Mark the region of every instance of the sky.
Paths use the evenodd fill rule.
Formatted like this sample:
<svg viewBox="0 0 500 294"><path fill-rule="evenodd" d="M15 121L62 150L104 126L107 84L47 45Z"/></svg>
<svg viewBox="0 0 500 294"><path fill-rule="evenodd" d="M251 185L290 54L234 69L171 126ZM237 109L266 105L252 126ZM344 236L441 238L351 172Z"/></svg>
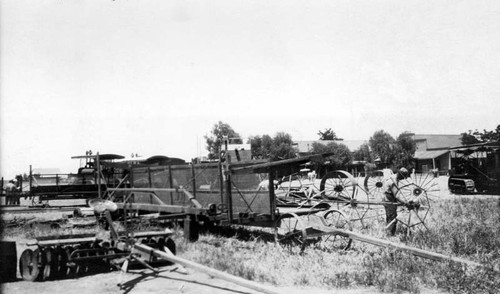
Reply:
<svg viewBox="0 0 500 294"><path fill-rule="evenodd" d="M85 154L86 150L102 153L153 155L158 154L189 159L206 154L204 137L219 120L227 123L243 137L288 132L294 140L318 140L318 131L332 128L338 136L347 140L367 140L375 131L383 129L395 137L405 131L421 134L459 134L468 130L493 130L500 122L500 1L425 0L415 1L326 0L322 1L292 0L275 1L253 0L183 0L47 1L5 0L0 4L0 176L8 179L32 168L59 168L61 172L75 172L80 163L70 157Z"/></svg>

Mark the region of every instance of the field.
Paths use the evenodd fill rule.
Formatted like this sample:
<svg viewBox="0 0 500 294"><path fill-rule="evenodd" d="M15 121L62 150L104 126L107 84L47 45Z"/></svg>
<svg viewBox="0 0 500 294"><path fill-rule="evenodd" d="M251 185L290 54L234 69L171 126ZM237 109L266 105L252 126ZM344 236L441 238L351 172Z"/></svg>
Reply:
<svg viewBox="0 0 500 294"><path fill-rule="evenodd" d="M176 230L176 241L179 256L254 281L273 287L279 291L292 293L499 293L500 286L500 197L486 195L468 196L450 195L442 184L438 199L433 199L431 211L426 220L428 230L416 230L409 235L401 226L395 236L387 236L384 228L385 222L376 219L369 223L366 228L356 228L358 232L375 237L410 246L482 263L486 267L473 267L458 263L430 261L391 249L385 249L356 241L348 251L334 250L321 242L309 245L302 253L298 247L285 247L275 244L269 231L245 227L221 227L201 234L198 243L183 243L182 230ZM256 292L191 271L187 276L165 268L156 280L147 270L136 271L136 275L126 275L116 272L65 280L38 283L18 282L5 284L3 290L7 293L32 293L35 286L39 293L57 292L72 293L83 293L74 289L81 286L89 292L120 293L166 292L171 293L219 293L223 292L254 293ZM25 228L9 228L4 231L4 239L18 241L18 257L23 249L23 242L40 234L52 234L51 230L41 233Z"/></svg>

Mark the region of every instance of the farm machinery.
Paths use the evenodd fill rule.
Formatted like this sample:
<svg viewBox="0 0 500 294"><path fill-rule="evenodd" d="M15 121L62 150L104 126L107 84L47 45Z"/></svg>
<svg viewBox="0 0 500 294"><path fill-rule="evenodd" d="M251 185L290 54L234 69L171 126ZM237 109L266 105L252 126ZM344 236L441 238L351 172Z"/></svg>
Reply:
<svg viewBox="0 0 500 294"><path fill-rule="evenodd" d="M116 212L117 206L112 202L100 199L94 199L90 203L97 215L102 215L106 220L110 232L102 234L80 234L38 237L35 242L27 243L31 247L36 247L24 250L20 257L19 268L22 278L28 281L41 281L71 277L88 273L105 272L115 268L119 268L130 261L152 268L149 264L157 261L155 257L137 254L135 246L140 244L172 254L176 252L175 244L171 237L172 233L170 230L133 232L127 230L119 231L115 228L111 213Z"/></svg>
<svg viewBox="0 0 500 294"><path fill-rule="evenodd" d="M384 187L387 181L393 181L393 176L389 170L374 171L363 177L355 177L348 172L339 170L330 172L320 179L300 174L300 166L318 157L326 157L332 154L323 154L272 162L231 162L226 153L225 162L174 165L138 166L130 168L128 178L129 186L107 188L106 194L90 206L98 207L96 217L109 226L109 236L102 237L85 235L54 238L39 238L33 245L38 247L34 250L28 249L21 255L20 268L24 279L31 280L49 279L59 276L69 276L94 270L99 271L126 267L129 261L150 267L149 263L158 259L167 260L196 267L173 256L175 245L171 238L172 231L131 232L114 230L111 210L122 216L125 224L133 218L148 215L156 221L183 222L185 240L194 241L198 239L198 232L201 227L226 226L232 225L257 227L271 231L276 243L300 247L302 252L308 244L321 242L325 246L348 250L354 240L406 251L419 256L439 260L452 260L475 265L479 264L374 238L358 233L356 229L369 226L375 222L384 222L385 214L382 209L390 204L398 207L397 221L406 227L408 233L417 228L426 229L425 222L431 208L432 200L439 194L439 187L433 173L412 173L410 177L398 182L397 202L384 201ZM287 174L296 176L288 176L288 180L276 181L277 175ZM99 209L100 203L105 203L113 209Z"/></svg>
<svg viewBox="0 0 500 294"><path fill-rule="evenodd" d="M345 171L335 171L327 173L321 180L305 181L305 185L295 185L295 188L291 189L294 185L287 183L284 190L282 186L277 189L283 191L281 197L289 208L292 203L296 203L299 210L282 214L278 219L275 226L275 237L278 242L300 244L302 251L309 242L328 241L329 245L338 248L345 249L349 248L352 242L351 234L344 231L332 235L331 228L351 231L355 228L361 229L373 224L373 220L381 222L385 219L385 214L380 210L387 206L392 205L397 206L398 216L395 220L407 228L409 234L413 228L426 228L425 220L430 210L432 200L439 194L439 188L433 174L413 174L409 177L398 182L397 202L391 202L384 200L384 188L387 181L394 181L394 176L390 170L379 170L368 174L363 178L356 178ZM305 192L297 193L301 190L306 190Z"/></svg>
<svg viewBox="0 0 500 294"><path fill-rule="evenodd" d="M497 141L496 143L483 143L450 148L451 156L451 161L453 166L448 183L448 187L451 192L457 194L487 193L490 194L500 194L500 145Z"/></svg>
<svg viewBox="0 0 500 294"><path fill-rule="evenodd" d="M49 206L49 201L54 200L68 200L83 199L87 200L95 198L105 198L109 189L126 187L130 186L129 172L131 167L150 166L173 164L185 164L184 160L176 158L158 155L147 157L141 157L137 156L129 158L116 154L93 154L90 150L84 155L77 155L70 158L80 160L80 166L76 173L65 174L55 173L42 173L38 170L30 167L27 183L23 184L23 177L19 176L17 180L18 186L17 196L31 199L31 206Z"/></svg>

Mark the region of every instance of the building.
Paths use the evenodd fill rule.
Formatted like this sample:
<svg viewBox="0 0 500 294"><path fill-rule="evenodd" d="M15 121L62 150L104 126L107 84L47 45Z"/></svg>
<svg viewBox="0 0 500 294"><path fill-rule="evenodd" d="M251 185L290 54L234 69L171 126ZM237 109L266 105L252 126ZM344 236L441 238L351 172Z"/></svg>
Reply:
<svg viewBox="0 0 500 294"><path fill-rule="evenodd" d="M461 135L446 135L424 134L416 134L412 137L416 144L416 151L414 156L416 170L420 172L426 172L430 170L437 170L441 173L446 174L451 168L451 154L448 148L462 145L461 142Z"/></svg>

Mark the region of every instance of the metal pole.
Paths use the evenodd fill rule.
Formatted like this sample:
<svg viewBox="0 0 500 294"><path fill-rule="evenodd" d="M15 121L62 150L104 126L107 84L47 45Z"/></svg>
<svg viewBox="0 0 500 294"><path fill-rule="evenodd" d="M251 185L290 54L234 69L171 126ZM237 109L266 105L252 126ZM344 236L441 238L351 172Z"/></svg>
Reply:
<svg viewBox="0 0 500 294"><path fill-rule="evenodd" d="M150 167L147 167L148 179L149 188L152 188L152 183L151 172Z"/></svg>
<svg viewBox="0 0 500 294"><path fill-rule="evenodd" d="M225 178L226 184L226 193L228 209L228 213L229 223L232 224L233 220L233 213L232 200L231 189L232 191L231 184L231 173L229 167L230 162L230 157L228 151L228 138L226 135L223 140L224 140L225 156L225 172L226 180Z"/></svg>
<svg viewBox="0 0 500 294"><path fill-rule="evenodd" d="M193 190L192 188L194 198L196 198L196 186L197 188L196 184L195 171L193 163L191 166L192 180Z"/></svg>
<svg viewBox="0 0 500 294"><path fill-rule="evenodd" d="M275 214L276 208L275 210L276 205L275 200L274 179L274 170L270 169L268 175L269 184L268 182L269 194L270 211L271 219L273 221L277 220L276 219L276 215Z"/></svg>
<svg viewBox="0 0 500 294"><path fill-rule="evenodd" d="M170 163L168 166L169 182L169 187L172 188L173 188L173 182L172 169ZM173 193L171 191L170 194L170 200L171 200L170 204L173 205L174 203L173 197Z"/></svg>
<svg viewBox="0 0 500 294"><path fill-rule="evenodd" d="M100 167L100 163L99 152L97 152L96 157L96 161L97 175L98 193L98 198L101 198L101 184Z"/></svg>
<svg viewBox="0 0 500 294"><path fill-rule="evenodd" d="M29 180L30 192L31 194L32 180L32 165L30 165L30 169Z"/></svg>
<svg viewBox="0 0 500 294"><path fill-rule="evenodd" d="M221 204L224 204L224 188L223 171L222 164L220 159L219 157L218 166L218 170L219 182L220 190Z"/></svg>

